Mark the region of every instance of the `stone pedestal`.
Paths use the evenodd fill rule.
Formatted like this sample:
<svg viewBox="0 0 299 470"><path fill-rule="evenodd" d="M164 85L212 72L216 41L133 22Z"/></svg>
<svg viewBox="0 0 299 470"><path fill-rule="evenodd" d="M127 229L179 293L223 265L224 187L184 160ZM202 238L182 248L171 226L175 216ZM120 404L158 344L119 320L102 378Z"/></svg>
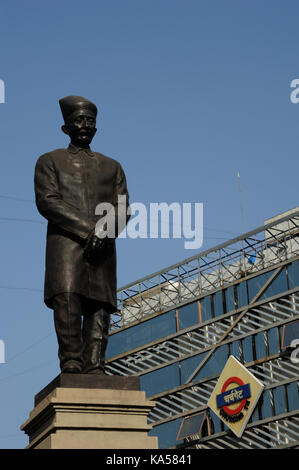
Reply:
<svg viewBox="0 0 299 470"><path fill-rule="evenodd" d="M73 374L62 374L35 396L35 407L30 413L29 419L20 427L29 437L28 449L158 449L157 438L147 436L151 426L147 424L147 416L155 403L146 399L145 392L139 390L139 379L135 377L104 376Z"/></svg>

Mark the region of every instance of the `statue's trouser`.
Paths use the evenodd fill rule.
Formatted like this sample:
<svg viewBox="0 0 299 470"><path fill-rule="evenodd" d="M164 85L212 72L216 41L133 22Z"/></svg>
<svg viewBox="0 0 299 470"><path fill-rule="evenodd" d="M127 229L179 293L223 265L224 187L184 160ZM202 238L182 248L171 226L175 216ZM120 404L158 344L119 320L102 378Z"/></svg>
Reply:
<svg viewBox="0 0 299 470"><path fill-rule="evenodd" d="M60 367L62 372L71 366L76 368L84 373L99 373L104 372L105 360L105 354L108 338L110 319L109 305L93 300L87 299L75 293L63 293L53 297L54 320L59 349L58 354L60 361Z"/></svg>

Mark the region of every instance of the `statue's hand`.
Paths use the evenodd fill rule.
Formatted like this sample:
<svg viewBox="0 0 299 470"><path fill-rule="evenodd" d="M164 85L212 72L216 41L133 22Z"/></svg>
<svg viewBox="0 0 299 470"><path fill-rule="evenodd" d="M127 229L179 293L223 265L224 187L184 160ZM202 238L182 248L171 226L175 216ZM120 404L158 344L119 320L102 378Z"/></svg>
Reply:
<svg viewBox="0 0 299 470"><path fill-rule="evenodd" d="M89 236L84 247L84 255L90 260L104 247L105 243L105 239L97 237L93 231Z"/></svg>

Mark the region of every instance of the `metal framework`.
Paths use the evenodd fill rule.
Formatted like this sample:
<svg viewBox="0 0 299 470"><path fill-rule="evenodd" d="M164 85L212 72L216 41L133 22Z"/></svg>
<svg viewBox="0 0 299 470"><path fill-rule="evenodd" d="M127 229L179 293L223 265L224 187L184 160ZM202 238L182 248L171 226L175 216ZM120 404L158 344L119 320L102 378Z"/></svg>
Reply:
<svg viewBox="0 0 299 470"><path fill-rule="evenodd" d="M247 428L241 438L237 439L232 433L224 432L216 434L212 437L205 438L201 438L199 443L198 436L195 435L191 438L187 439L188 444L184 447L206 449L271 449L298 448L299 416L294 413L285 413L273 418L267 419L247 425Z"/></svg>
<svg viewBox="0 0 299 470"><path fill-rule="evenodd" d="M281 345L281 331L283 326L299 320L299 286L263 300L261 295L272 283L284 267L299 259L299 210L247 234L123 288L118 292L123 318L121 322L118 318L112 329L113 335L159 314L200 299L244 279L250 279L264 272L272 271L271 275L248 305L187 328L109 359L106 368L108 374L129 375L143 375L198 356L193 370L184 384L149 397L156 403L149 416L149 421L154 427L201 413L209 414L207 403L220 374L205 376L199 373L205 364L212 360L216 350L224 346L230 350L237 347L239 358L265 386L257 407L256 416L251 418L240 440L223 427L216 432L208 425L209 435L195 434L184 439L183 447L212 449L241 448L282 448L299 447L299 409L294 410L288 400L288 387L298 387L299 368L280 350L270 355L270 336L275 332L277 344ZM257 335L262 335L265 353L261 358L245 362L244 341L253 341ZM268 417L263 417L263 408L267 403ZM280 392L280 409L277 408L277 396Z"/></svg>
<svg viewBox="0 0 299 470"><path fill-rule="evenodd" d="M189 302L212 291L233 283L239 279L276 265L299 254L299 209L290 214L247 233L160 271L125 286L118 290L118 308L121 314L115 315L111 327L112 331L143 320L150 315L169 310L175 306Z"/></svg>
<svg viewBox="0 0 299 470"><path fill-rule="evenodd" d="M147 373L181 360L189 358L204 352L214 351L215 344L231 327L242 309L238 309L206 322L189 328L165 338L124 353L107 361L106 370L107 374L128 375L139 375ZM219 343L219 347L234 341L243 339L253 334L266 331L276 326L281 326L292 321L299 319L299 292L282 298L277 296L270 302L258 302L252 305L240 322L230 331L225 340Z"/></svg>

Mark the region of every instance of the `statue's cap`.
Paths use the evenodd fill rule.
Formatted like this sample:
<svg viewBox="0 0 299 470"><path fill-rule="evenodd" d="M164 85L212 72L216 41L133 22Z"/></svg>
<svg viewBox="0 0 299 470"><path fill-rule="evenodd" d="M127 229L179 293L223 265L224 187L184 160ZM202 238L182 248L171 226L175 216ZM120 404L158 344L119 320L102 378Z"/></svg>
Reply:
<svg viewBox="0 0 299 470"><path fill-rule="evenodd" d="M72 95L59 99L59 103L63 117L65 122L69 121L73 115L79 111L86 110L90 111L96 118L97 114L97 108L94 103L84 97Z"/></svg>

